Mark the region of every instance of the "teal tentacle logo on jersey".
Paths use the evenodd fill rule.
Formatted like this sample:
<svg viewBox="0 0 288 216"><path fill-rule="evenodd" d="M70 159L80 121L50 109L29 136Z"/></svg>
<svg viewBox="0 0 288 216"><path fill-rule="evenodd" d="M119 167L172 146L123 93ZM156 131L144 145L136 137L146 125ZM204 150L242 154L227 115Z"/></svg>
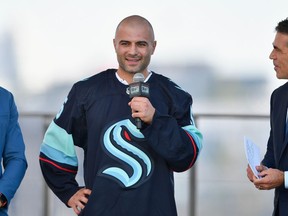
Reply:
<svg viewBox="0 0 288 216"><path fill-rule="evenodd" d="M119 167L113 166L107 168L101 172L103 174L122 183L126 187L131 187L141 183L145 181L152 172L152 159L142 150L135 143L144 139L143 135L129 119L123 120L114 124L108 128L104 135L104 148L119 161L129 167L129 171L124 169L125 166Z"/></svg>

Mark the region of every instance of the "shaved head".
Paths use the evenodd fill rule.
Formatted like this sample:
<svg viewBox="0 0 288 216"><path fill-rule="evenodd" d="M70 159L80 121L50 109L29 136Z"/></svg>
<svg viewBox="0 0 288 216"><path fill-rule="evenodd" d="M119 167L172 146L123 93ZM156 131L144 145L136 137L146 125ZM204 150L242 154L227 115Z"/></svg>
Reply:
<svg viewBox="0 0 288 216"><path fill-rule="evenodd" d="M120 28L124 26L128 26L132 28L135 28L140 26L145 28L149 31L151 38L152 42L153 41L155 40L154 31L152 26L150 22L146 19L145 18L138 15L133 15L125 18L119 23L116 29L115 36L115 38Z"/></svg>
<svg viewBox="0 0 288 216"><path fill-rule="evenodd" d="M153 55L157 43L154 39L154 32L152 26L148 20L138 15L133 15L125 18L119 23L116 29L115 36L113 42L119 65L117 73L120 77L130 83L132 82L133 75L136 73L142 73L146 78L149 73L147 68L150 63L151 55Z"/></svg>

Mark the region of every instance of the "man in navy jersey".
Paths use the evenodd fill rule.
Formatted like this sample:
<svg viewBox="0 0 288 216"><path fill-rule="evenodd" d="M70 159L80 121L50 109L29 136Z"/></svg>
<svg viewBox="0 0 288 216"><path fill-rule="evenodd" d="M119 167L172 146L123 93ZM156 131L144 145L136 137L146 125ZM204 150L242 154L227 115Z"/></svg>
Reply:
<svg viewBox="0 0 288 216"><path fill-rule="evenodd" d="M174 194L174 188L173 171L182 172L188 170L195 162L202 147L202 135L195 126L191 112L192 100L191 96L168 78L147 69L156 46L153 29L149 21L139 15L133 15L122 20L117 27L113 42L119 65L118 69L109 69L84 80L74 84L61 109L49 126L44 137L40 153L40 163L43 175L47 183L60 200L73 209L76 214L83 216L177 216ZM149 85L149 97L136 96L131 99L129 95L129 84L134 83L133 78L136 73L143 73L145 84ZM79 186L75 178L78 168L77 156L75 150L76 145L84 150L84 186ZM135 118L141 119L142 126L139 130L135 125Z"/></svg>

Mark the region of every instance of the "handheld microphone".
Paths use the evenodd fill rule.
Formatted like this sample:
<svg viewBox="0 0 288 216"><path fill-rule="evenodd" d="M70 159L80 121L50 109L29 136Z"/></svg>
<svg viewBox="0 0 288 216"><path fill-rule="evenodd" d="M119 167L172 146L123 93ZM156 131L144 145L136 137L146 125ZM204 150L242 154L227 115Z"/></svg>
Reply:
<svg viewBox="0 0 288 216"><path fill-rule="evenodd" d="M129 94L130 98L139 97L149 97L149 84L145 83L144 82L145 78L143 74L141 73L136 73L133 77L133 81L129 86ZM137 129L141 129L142 127L142 122L140 118L136 116L135 121Z"/></svg>

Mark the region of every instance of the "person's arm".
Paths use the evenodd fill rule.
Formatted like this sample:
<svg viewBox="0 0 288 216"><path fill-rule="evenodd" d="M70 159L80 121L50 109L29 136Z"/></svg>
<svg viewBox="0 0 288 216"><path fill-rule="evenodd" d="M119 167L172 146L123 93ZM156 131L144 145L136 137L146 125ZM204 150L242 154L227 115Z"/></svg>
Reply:
<svg viewBox="0 0 288 216"><path fill-rule="evenodd" d="M270 134L270 136L268 140L266 152L262 161L261 160L261 164L267 167L271 168L275 168L274 151L272 135L272 131Z"/></svg>
<svg viewBox="0 0 288 216"><path fill-rule="evenodd" d="M270 103L270 130L269 139L268 139L266 152L263 159L261 163L262 164L267 167L271 168L275 168L274 150L273 135L274 135L273 132L272 127L274 127L273 122L273 111L275 100L275 91L274 91L271 96Z"/></svg>
<svg viewBox="0 0 288 216"><path fill-rule="evenodd" d="M155 151L164 158L171 169L177 172L185 171L191 167L195 162L202 147L202 135L195 125L193 120L191 108L192 102L192 98L177 87L175 96L169 108L171 114L165 114L161 113L156 109L153 115L152 121L142 129L141 130L148 142ZM133 113L133 117L139 114L139 113ZM149 105L146 109L149 114ZM140 118L143 120L143 118L140 111Z"/></svg>
<svg viewBox="0 0 288 216"><path fill-rule="evenodd" d="M79 104L77 100L77 92L74 85L73 87L59 112L49 126L46 132L41 146L39 159L42 173L48 185L61 201L67 205L69 200L76 192L82 188L78 184L75 178L78 170L78 161L75 148L79 140L82 135L78 133L86 126L81 124L82 115L78 106ZM84 145L86 140L81 140Z"/></svg>
<svg viewBox="0 0 288 216"><path fill-rule="evenodd" d="M156 111L151 125L145 129L141 131L147 139L152 148L162 156L167 162L172 170L178 172L184 171L190 168L195 162L200 151L202 147L202 135L196 127L192 124L184 126L179 126L176 120L172 116L162 115Z"/></svg>
<svg viewBox="0 0 288 216"><path fill-rule="evenodd" d="M25 147L21 130L18 121L18 112L12 94L9 94L8 100L9 102L9 112L8 110L9 115L8 126L6 130L6 134L5 143L3 143L4 147L3 153L2 158L3 156L3 164L4 172L0 180L0 191L3 200L2 204L4 203L3 207L7 206L11 200L14 196L25 174L27 167L27 162L25 156Z"/></svg>
<svg viewBox="0 0 288 216"><path fill-rule="evenodd" d="M76 153L74 147L72 136L63 129L57 125L53 120L47 130L42 143L40 151L40 158L39 156L41 170L43 175L46 182L53 192L57 195L60 200L66 204L71 197L80 189L75 179L77 173L78 165Z"/></svg>

